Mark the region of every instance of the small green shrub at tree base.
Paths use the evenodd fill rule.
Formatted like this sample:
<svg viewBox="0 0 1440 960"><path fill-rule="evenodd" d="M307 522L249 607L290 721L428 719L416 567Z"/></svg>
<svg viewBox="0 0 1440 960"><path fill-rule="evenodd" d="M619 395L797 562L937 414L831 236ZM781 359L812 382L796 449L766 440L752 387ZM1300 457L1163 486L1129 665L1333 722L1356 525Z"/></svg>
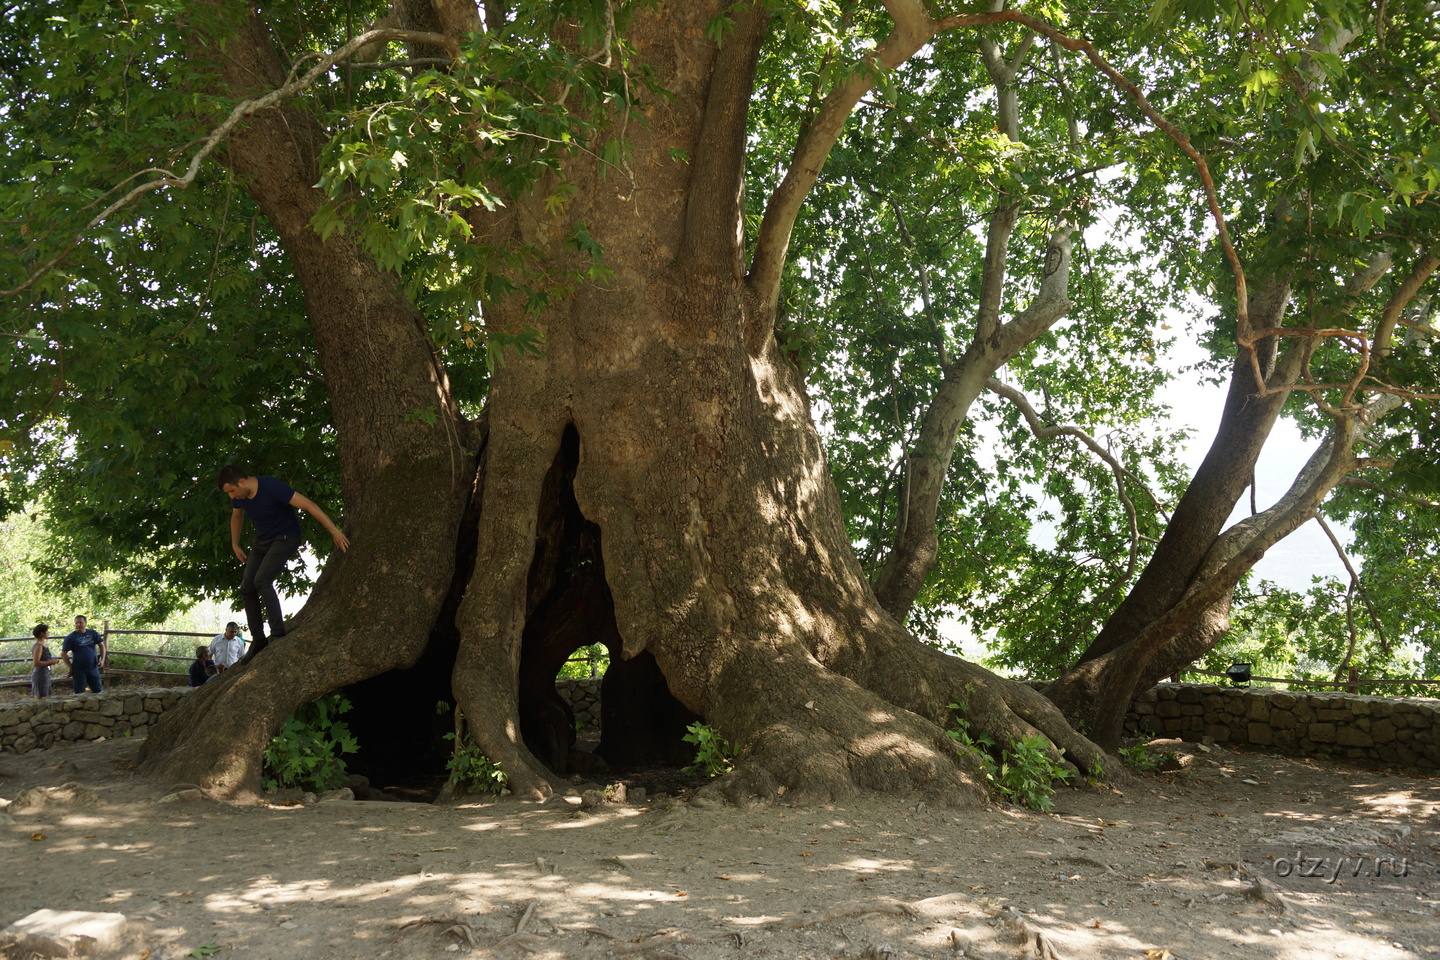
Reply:
<svg viewBox="0 0 1440 960"><path fill-rule="evenodd" d="M446 765L452 783L475 792L497 794L504 790L508 782L508 777L498 764L492 761L482 753L467 734L459 741ZM445 739L455 743L457 735L450 733L445 735Z"/></svg>
<svg viewBox="0 0 1440 960"><path fill-rule="evenodd" d="M1068 781L1072 772L1048 754L1049 742L1037 735L1020 740L1013 749L1003 750L999 763L994 759L995 742L988 734L974 737L969 733L970 721L962 715L969 709L964 701L948 704L949 708L957 714L947 734L958 743L975 751L983 763L986 777L995 789L1010 801L1032 809L1048 812L1053 808L1054 781Z"/></svg>
<svg viewBox="0 0 1440 960"><path fill-rule="evenodd" d="M1138 743L1127 747L1120 748L1118 752L1123 762L1138 772L1146 774L1155 772L1159 768L1160 761L1150 753L1147 745Z"/></svg>
<svg viewBox="0 0 1440 960"><path fill-rule="evenodd" d="M1054 781L1067 781L1072 774L1065 766L1050 756L1048 752L1049 743L1042 736L1034 735L1020 740L1012 749L1005 752L995 777L996 788L1011 801L1031 809L1048 812L1053 809Z"/></svg>
<svg viewBox="0 0 1440 960"><path fill-rule="evenodd" d="M318 792L337 788L344 784L347 766L342 755L356 753L358 745L345 723L335 718L351 709L351 703L337 692L300 707L282 723L280 730L271 740L264 753L264 786L267 791L282 787L294 787Z"/></svg>
<svg viewBox="0 0 1440 960"><path fill-rule="evenodd" d="M714 777L730 772L733 768L733 761L736 752L733 746L726 741L710 726L698 721L688 725L686 735L682 738L684 742L693 744L696 748L695 762L684 769L691 771L699 771L710 777Z"/></svg>

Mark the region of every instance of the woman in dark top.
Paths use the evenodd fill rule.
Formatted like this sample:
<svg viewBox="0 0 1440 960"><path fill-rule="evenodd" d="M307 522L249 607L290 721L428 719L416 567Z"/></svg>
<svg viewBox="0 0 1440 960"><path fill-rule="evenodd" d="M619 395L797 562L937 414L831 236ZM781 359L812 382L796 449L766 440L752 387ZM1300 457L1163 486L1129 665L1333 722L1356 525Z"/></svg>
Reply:
<svg viewBox="0 0 1440 960"><path fill-rule="evenodd" d="M32 659L33 667L31 679L31 689L34 696L40 699L48 697L51 691L51 668L62 661L58 658L53 657L46 644L49 634L49 624L41 623L32 630L35 640L32 649Z"/></svg>

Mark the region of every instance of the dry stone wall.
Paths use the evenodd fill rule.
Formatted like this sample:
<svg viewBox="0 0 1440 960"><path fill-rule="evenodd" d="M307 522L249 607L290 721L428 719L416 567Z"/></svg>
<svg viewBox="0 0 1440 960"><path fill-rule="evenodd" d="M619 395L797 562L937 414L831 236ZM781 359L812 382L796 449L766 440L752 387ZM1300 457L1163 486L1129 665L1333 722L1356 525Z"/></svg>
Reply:
<svg viewBox="0 0 1440 960"><path fill-rule="evenodd" d="M1279 752L1440 768L1440 700L1425 698L1390 698L1197 684L1161 684L1136 699L1125 723L1129 733L1253 746ZM0 704L0 752L21 753L67 741L145 735L157 718L191 692L187 687L67 696ZM583 730L600 728L600 679L558 680L557 691L570 703Z"/></svg>
<svg viewBox="0 0 1440 960"><path fill-rule="evenodd" d="M600 694L601 683L599 678L556 680L557 692L569 703L574 713L576 722L580 725L581 729L598 730L601 725Z"/></svg>
<svg viewBox="0 0 1440 960"><path fill-rule="evenodd" d="M1216 742L1255 746L1279 752L1440 768L1440 700L1425 698L1392 698L1254 688L1238 688L1215 685L1162 683L1135 700L1126 722L1127 732L1197 741L1209 738Z"/></svg>
<svg viewBox="0 0 1440 960"><path fill-rule="evenodd" d="M32 699L0 705L0 752L24 753L33 749L50 747L59 742L90 740L120 736L143 736L158 717L191 692L189 687L126 690L122 692L73 696L52 696L42 700Z"/></svg>

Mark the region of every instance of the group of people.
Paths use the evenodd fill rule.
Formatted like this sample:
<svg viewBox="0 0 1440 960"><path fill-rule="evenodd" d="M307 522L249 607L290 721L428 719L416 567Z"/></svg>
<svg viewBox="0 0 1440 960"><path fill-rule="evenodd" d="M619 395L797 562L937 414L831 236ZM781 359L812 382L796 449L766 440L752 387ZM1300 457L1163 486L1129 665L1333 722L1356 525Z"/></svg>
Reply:
<svg viewBox="0 0 1440 960"><path fill-rule="evenodd" d="M196 658L189 671L191 685L196 687L234 664L247 662L267 647L270 641L285 636L283 614L274 582L289 560L298 553L302 539L299 511L306 511L328 532L341 552L348 550L350 540L318 505L276 477L251 475L245 468L226 465L217 475L217 485L230 499L232 509L230 521L231 550L244 567L240 589L252 641L248 653L234 621L207 646L196 647ZM48 646L49 624L39 623L34 629L32 692L39 699L51 693L51 667L63 662L69 668L74 693L102 692L100 672L106 661L106 643L99 633L88 627L86 616L75 617L76 630L65 637L59 659L53 656ZM239 543L247 515L255 528L255 541L248 552Z"/></svg>
<svg viewBox="0 0 1440 960"><path fill-rule="evenodd" d="M48 646L50 627L45 623L37 624L33 630L31 691L36 698L47 698L51 692L51 670L55 665L63 663L68 667L74 693L84 693L87 688L97 693L103 691L100 673L105 664L107 649L105 639L96 631L88 626L87 616L77 615L74 621L75 629L64 637L59 658L55 657Z"/></svg>
<svg viewBox="0 0 1440 960"><path fill-rule="evenodd" d="M244 649L246 641L239 633L238 623L232 621L227 624L223 633L215 636L208 645L196 646L194 659L189 668L189 686L194 687L199 686L245 659Z"/></svg>

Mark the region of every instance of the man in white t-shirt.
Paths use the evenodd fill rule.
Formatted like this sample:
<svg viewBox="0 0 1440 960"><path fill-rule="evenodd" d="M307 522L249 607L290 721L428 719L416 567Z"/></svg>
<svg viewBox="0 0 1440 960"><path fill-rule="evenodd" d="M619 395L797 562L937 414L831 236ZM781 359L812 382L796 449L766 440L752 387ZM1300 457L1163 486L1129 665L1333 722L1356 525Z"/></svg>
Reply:
<svg viewBox="0 0 1440 960"><path fill-rule="evenodd" d="M211 654L216 665L223 671L239 660L243 654L245 643L244 638L239 635L237 622L232 621L227 623L224 633L215 636L209 645Z"/></svg>

